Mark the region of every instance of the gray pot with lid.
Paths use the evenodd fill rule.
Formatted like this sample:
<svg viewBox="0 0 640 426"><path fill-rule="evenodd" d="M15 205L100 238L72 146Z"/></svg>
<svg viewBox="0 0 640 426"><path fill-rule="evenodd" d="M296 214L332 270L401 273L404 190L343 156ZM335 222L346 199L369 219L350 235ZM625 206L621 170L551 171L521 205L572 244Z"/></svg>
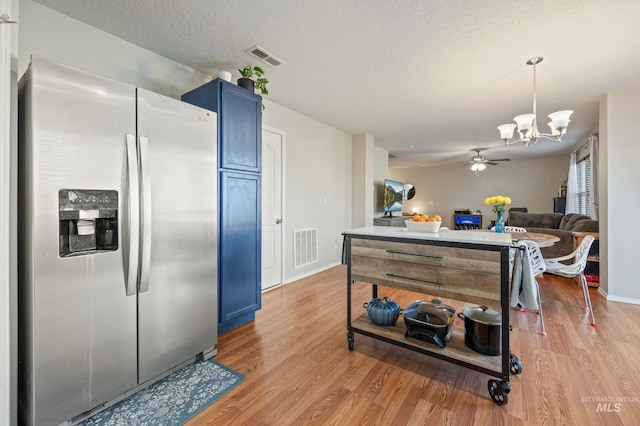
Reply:
<svg viewBox="0 0 640 426"><path fill-rule="evenodd" d="M408 305L403 312L404 319L407 330L405 336L436 344L442 348L446 347L446 343L451 337L453 329L453 321L455 317L455 308L444 304L438 299L434 299L430 301L417 300Z"/></svg>

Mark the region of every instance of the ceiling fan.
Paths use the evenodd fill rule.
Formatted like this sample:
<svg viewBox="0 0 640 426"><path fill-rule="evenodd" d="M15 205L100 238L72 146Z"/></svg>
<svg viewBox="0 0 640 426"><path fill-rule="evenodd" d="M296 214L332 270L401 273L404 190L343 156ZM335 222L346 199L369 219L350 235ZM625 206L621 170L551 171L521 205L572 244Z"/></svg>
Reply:
<svg viewBox="0 0 640 426"><path fill-rule="evenodd" d="M474 149L471 151L476 152L476 156L475 156L470 160L466 163L471 165L471 170L475 172L476 176L480 174L478 173L486 168L486 164L493 165L497 165L501 161L510 161L510 159L487 159L479 153L485 149L479 148L481 149Z"/></svg>

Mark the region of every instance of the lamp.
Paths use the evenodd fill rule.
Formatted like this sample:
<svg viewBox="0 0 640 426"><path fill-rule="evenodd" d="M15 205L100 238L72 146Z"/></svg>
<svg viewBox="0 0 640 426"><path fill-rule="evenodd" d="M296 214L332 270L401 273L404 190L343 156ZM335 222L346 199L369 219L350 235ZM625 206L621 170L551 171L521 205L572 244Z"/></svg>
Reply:
<svg viewBox="0 0 640 426"><path fill-rule="evenodd" d="M507 146L513 144L520 142L524 143L526 148L531 143L536 143L541 137L553 141L561 141L562 136L566 133L567 128L570 121L569 118L574 111L568 110L560 111L547 115L552 120L548 124L552 133L540 133L537 126L536 113L536 64L540 63L543 59L542 57L533 57L525 63L533 66L533 113L519 115L514 118L515 123L504 124L497 127L500 132L501 138ZM516 140L511 141L516 126L520 137Z"/></svg>
<svg viewBox="0 0 640 426"><path fill-rule="evenodd" d="M415 189L413 185L408 183L403 185L403 199L409 200L413 198L415 194Z"/></svg>

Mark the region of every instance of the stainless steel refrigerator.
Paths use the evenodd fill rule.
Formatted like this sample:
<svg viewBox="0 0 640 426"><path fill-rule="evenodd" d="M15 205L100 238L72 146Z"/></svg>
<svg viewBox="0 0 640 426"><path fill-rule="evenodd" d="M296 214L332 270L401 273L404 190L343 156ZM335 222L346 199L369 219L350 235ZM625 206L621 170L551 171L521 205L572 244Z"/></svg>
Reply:
<svg viewBox="0 0 640 426"><path fill-rule="evenodd" d="M19 197L19 399L21 421L28 424L56 425L120 398L198 358L214 356L217 339L217 229L216 116L213 112L132 86L35 57L20 83Z"/></svg>

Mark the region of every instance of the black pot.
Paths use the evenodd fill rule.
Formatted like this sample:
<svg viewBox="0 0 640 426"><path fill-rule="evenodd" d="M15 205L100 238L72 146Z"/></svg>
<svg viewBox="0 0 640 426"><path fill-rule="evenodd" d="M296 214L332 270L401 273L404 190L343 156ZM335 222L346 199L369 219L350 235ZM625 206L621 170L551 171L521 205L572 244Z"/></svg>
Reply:
<svg viewBox="0 0 640 426"><path fill-rule="evenodd" d="M464 321L465 327L465 345L473 350L486 355L501 355L502 317L500 313L485 306L479 306L477 307L465 307L457 316Z"/></svg>
<svg viewBox="0 0 640 426"><path fill-rule="evenodd" d="M408 305L403 312L404 319L407 330L405 336L425 341L429 343L433 343L443 348L446 346L446 342L450 339L453 329L453 320L455 316L455 308L444 304L439 300L435 299L431 301L417 300Z"/></svg>
<svg viewBox="0 0 640 426"><path fill-rule="evenodd" d="M251 92L252 93L254 93L255 89L255 83L252 79L246 78L245 79L244 77L237 80L237 85Z"/></svg>

